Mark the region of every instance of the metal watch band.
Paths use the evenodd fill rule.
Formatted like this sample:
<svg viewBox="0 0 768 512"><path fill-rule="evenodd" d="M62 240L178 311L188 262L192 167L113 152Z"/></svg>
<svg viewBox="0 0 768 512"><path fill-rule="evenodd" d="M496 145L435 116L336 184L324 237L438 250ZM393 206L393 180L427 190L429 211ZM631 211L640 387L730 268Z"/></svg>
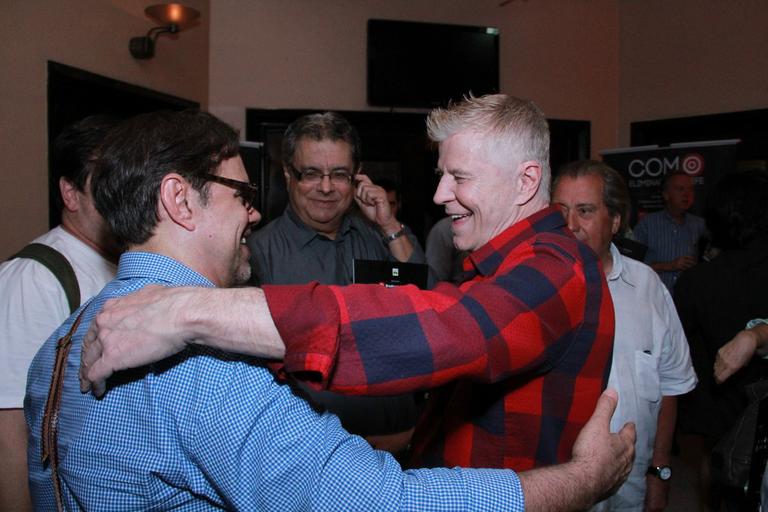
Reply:
<svg viewBox="0 0 768 512"><path fill-rule="evenodd" d="M660 466L651 466L647 469L646 474L652 476L656 477L663 481L667 481L671 478L672 474L672 470L669 466L664 465Z"/></svg>
<svg viewBox="0 0 768 512"><path fill-rule="evenodd" d="M402 223L399 230L391 234L387 235L383 237L383 243L388 244L405 234L406 230L405 226Z"/></svg>

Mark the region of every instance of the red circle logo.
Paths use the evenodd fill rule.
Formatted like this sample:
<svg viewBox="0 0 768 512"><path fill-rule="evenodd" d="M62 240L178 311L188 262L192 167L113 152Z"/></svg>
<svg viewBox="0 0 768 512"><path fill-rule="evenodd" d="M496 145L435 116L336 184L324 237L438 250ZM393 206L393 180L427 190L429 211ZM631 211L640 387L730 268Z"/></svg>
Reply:
<svg viewBox="0 0 768 512"><path fill-rule="evenodd" d="M682 158L681 165L681 169L687 174L691 176L697 176L702 175L705 167L705 162L703 157L699 154L695 153L691 153L686 155Z"/></svg>

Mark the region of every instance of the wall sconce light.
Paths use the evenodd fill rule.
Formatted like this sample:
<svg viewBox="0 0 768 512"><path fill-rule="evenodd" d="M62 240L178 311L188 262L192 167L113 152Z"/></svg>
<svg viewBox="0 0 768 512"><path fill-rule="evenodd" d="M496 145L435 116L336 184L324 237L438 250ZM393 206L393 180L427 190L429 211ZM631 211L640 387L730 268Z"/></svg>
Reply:
<svg viewBox="0 0 768 512"><path fill-rule="evenodd" d="M195 9L183 5L178 3L171 3L167 4L158 4L147 7L144 12L151 19L157 22L161 25L150 29L146 36L130 38L129 49L132 56L137 59L149 59L153 57L155 52L155 42L158 36L163 33L167 33L176 34L182 29L188 26L200 16L200 12Z"/></svg>

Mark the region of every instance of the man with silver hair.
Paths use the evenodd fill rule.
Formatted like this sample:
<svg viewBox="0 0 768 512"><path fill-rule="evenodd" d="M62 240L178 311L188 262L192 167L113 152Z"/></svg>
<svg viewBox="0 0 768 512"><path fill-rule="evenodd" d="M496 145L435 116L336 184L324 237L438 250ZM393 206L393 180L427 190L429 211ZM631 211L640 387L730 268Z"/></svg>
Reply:
<svg viewBox="0 0 768 512"><path fill-rule="evenodd" d="M569 461L576 437L589 418L607 381L613 336L613 308L598 258L569 231L558 208L549 206L548 128L543 114L533 103L499 94L467 99L429 114L429 135L440 144L439 170L441 178L433 199L451 216L454 245L471 253L464 263L465 281L459 286L443 282L428 292L411 286L387 288L376 285L326 286L318 284L223 290L147 288L132 296L108 303L89 334L83 352L83 389L105 392L108 376L114 371L157 360L183 349L189 343L209 345L235 352L282 360L281 373L287 372L329 389L352 394L390 394L432 388L430 401L415 434L411 464L508 468L520 471ZM564 465L532 474L551 476L545 487L520 475L527 506L549 508L583 506L622 479L634 438L634 426L628 425L615 437L594 443L593 460L611 466L599 469L583 463L584 477L562 472Z"/></svg>

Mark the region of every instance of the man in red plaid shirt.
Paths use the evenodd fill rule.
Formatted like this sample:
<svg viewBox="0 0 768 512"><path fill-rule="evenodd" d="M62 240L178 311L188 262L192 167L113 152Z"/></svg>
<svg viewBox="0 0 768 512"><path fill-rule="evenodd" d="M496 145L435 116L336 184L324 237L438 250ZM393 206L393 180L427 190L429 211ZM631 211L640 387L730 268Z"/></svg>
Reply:
<svg viewBox="0 0 768 512"><path fill-rule="evenodd" d="M472 254L464 261L465 281L459 286L443 282L429 292L410 286L386 288L377 285L327 286L316 284L228 290L149 290L106 307L95 325L107 327L96 341L92 331L85 353L92 381L107 375L112 371L153 360L182 348L188 342L211 344L225 350L283 359L283 370L340 392L360 394L395 394L431 388L431 397L413 440L413 465L511 468L519 471L567 461L577 435L588 419L608 379L614 327L613 307L597 255L571 235L558 209L549 207L549 135L545 117L533 103L502 95L473 98L429 114L429 136L440 144L439 183L434 198L451 218L454 245ZM158 331L175 331L161 336L164 345L145 350L134 343L137 339L158 341ZM103 343L105 357L93 363ZM115 350L113 342L120 342L122 329L124 346Z"/></svg>

